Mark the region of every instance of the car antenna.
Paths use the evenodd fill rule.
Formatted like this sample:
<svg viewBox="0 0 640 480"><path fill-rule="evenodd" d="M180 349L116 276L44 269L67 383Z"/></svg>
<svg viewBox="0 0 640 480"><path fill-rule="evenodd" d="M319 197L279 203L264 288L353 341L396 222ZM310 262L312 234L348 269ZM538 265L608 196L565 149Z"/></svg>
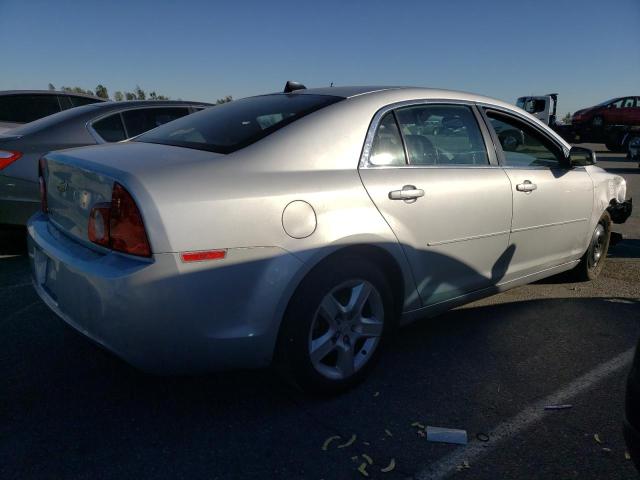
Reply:
<svg viewBox="0 0 640 480"><path fill-rule="evenodd" d="M306 86L298 82L292 81L287 81L287 82L284 89L284 93L290 93L294 91L299 90L306 89Z"/></svg>

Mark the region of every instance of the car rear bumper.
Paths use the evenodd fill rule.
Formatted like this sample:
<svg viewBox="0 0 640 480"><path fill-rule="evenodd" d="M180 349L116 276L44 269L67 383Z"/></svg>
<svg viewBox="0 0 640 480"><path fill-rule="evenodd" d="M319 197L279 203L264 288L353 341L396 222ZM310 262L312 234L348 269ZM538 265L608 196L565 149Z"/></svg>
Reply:
<svg viewBox="0 0 640 480"><path fill-rule="evenodd" d="M181 262L177 253L157 254L150 260L112 253L99 253L67 237L50 224L45 214L37 214L28 221L28 249L34 287L45 303L69 325L138 368L155 373L194 373L211 370L265 366L271 361L288 292L302 263L296 258L276 247L229 249L224 260L186 264Z"/></svg>

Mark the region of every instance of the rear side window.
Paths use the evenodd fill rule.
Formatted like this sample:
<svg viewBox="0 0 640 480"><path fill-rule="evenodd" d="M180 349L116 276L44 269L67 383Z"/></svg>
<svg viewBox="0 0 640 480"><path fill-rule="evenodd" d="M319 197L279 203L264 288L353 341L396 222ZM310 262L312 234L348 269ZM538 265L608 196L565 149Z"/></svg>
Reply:
<svg viewBox="0 0 640 480"><path fill-rule="evenodd" d="M0 96L0 121L4 121L22 123L27 123L58 112L61 110L56 96L45 94L41 95L31 94L15 95Z"/></svg>
<svg viewBox="0 0 640 480"><path fill-rule="evenodd" d="M194 114L186 116L138 137L135 141L173 145L222 153L229 153L245 147L308 114L342 100L342 98L326 95L300 94L275 94L237 100L210 108Z"/></svg>
<svg viewBox="0 0 640 480"><path fill-rule="evenodd" d="M92 124L92 127L97 134L106 142L116 142L127 139L121 117L119 113L117 113L97 121Z"/></svg>
<svg viewBox="0 0 640 480"><path fill-rule="evenodd" d="M70 108L73 108L74 106L71 102L70 98L68 96L60 95L59 97L58 95L58 100L62 109L62 110L66 110Z"/></svg>
<svg viewBox="0 0 640 480"><path fill-rule="evenodd" d="M67 98L69 99L73 107L81 106L96 103L100 101L96 99L85 97L68 96Z"/></svg>
<svg viewBox="0 0 640 480"><path fill-rule="evenodd" d="M165 107L163 108L154 108L136 109L123 112L123 116L127 132L129 138L133 137L176 119L180 118L189 114L188 108L184 107Z"/></svg>
<svg viewBox="0 0 640 480"><path fill-rule="evenodd" d="M462 105L420 105L397 109L396 114L406 146L410 164L417 165L488 165L488 158L483 138L474 114L470 107Z"/></svg>
<svg viewBox="0 0 640 480"><path fill-rule="evenodd" d="M405 155L402 140L393 112L389 112L381 120L374 138L369 159L370 164L376 166L401 166L406 164Z"/></svg>

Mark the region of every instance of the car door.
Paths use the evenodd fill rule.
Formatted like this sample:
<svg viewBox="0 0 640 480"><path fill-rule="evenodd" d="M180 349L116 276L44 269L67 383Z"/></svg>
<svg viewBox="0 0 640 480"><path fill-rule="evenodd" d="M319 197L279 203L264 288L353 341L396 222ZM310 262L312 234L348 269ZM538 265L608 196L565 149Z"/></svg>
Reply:
<svg viewBox="0 0 640 480"><path fill-rule="evenodd" d="M628 125L633 124L635 109L636 111L636 101L635 97L628 97L623 99L622 106L619 110L619 118L616 124L624 125Z"/></svg>
<svg viewBox="0 0 640 480"><path fill-rule="evenodd" d="M588 233L587 229L593 206L593 182L584 167L569 168L562 146L550 136L522 117L486 107L485 113L498 147L498 156L511 182L513 198L513 216L511 228L510 244L514 249L514 256L504 280L510 280L538 272L579 258L583 251ZM522 144L505 146L501 144L495 131L509 128L521 131L523 140Z"/></svg>
<svg viewBox="0 0 640 480"><path fill-rule="evenodd" d="M508 177L498 164L494 152L485 146L490 137L474 106L462 104L420 103L394 108L390 105L376 114L370 128L359 171L363 183L373 201L392 229L401 245L411 266L423 305L432 305L498 283L504 275L512 253L508 246L511 217L511 190Z"/></svg>

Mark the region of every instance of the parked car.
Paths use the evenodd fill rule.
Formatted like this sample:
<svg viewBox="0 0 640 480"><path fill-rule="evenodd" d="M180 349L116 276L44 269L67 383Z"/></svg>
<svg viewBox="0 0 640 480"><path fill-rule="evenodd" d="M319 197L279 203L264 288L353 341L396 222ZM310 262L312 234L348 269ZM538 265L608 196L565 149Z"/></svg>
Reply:
<svg viewBox="0 0 640 480"><path fill-rule="evenodd" d="M640 169L640 134L636 134L638 135L631 136L628 141L628 149L627 158L632 161L637 162Z"/></svg>
<svg viewBox="0 0 640 480"><path fill-rule="evenodd" d="M624 429L626 442L628 450L639 472L640 472L640 343L639 341L632 367L628 378L626 398L626 411Z"/></svg>
<svg viewBox="0 0 640 480"><path fill-rule="evenodd" d="M28 218L39 209L38 176L38 159L48 151L80 146L121 141L132 137L170 121L205 108L208 104L194 102L172 101L130 101L126 102L102 102L66 110L19 127L0 135L0 224L25 225Z"/></svg>
<svg viewBox="0 0 640 480"><path fill-rule="evenodd" d="M593 152L568 145L548 127L517 107L489 98L452 91L416 88L339 87L315 89L288 88L285 92L242 99L182 118L121 144L53 152L42 157L39 169L43 211L29 220L28 247L35 289L48 306L70 325L139 368L157 373L194 372L225 368L267 366L274 360L296 383L313 391L336 392L354 385L370 371L391 328L523 284L571 269L579 279L594 279L602 269L613 223L625 221L631 210L624 179L596 167ZM411 133L421 121L456 116L465 130L450 136ZM528 140L515 151L504 151L496 139L497 125L520 129Z"/></svg>
<svg viewBox="0 0 640 480"><path fill-rule="evenodd" d="M70 108L105 101L103 98L82 94L66 92L34 90L14 90L12 91L0 91L0 133L4 132L21 125Z"/></svg>
<svg viewBox="0 0 640 480"><path fill-rule="evenodd" d="M612 99L592 107L580 110L574 113L572 120L573 125L588 123L597 128L614 125L640 125L640 97L634 96L622 97Z"/></svg>

